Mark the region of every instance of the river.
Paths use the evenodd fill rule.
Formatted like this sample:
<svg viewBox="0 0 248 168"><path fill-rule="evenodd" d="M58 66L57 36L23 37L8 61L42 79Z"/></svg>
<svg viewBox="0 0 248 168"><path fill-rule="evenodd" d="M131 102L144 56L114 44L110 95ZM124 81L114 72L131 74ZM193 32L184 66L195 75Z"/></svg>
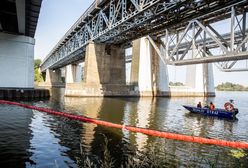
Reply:
<svg viewBox="0 0 248 168"><path fill-rule="evenodd" d="M248 163L248 150L242 150L212 145L208 145L178 141L153 137L139 133L135 133L124 130L109 128L88 123L84 123L46 114L33 110L0 104L0 163L1 167L80 167L106 165L110 166L111 164L115 167L137 165L140 167L169 167L247 167ZM82 115L115 123L147 128L169 132L211 138L215 138L233 141L243 141L248 143L248 92L217 92L215 98L211 98L205 99L201 97L191 98L92 98L81 98L63 97L63 90L54 89L52 97L48 100L43 101L21 102L41 107L45 107L78 115ZM239 113L236 120L229 120L192 114L182 108L182 104L192 105L196 105L198 101L208 103L212 100L216 107L222 107L230 98L235 100L235 107L239 108Z"/></svg>

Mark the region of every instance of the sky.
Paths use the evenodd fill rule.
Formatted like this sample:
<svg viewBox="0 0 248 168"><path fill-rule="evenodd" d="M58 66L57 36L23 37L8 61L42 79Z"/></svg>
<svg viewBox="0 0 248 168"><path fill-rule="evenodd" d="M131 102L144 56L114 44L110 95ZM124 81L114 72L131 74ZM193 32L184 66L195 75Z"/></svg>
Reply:
<svg viewBox="0 0 248 168"><path fill-rule="evenodd" d="M39 59L43 60L57 43L69 29L84 12L91 4L94 0L43 0L37 27L35 37L36 41L35 50L35 59ZM218 70L215 66L213 66L214 76L214 80L215 86L223 82L230 82L244 85L248 87L248 72L222 72ZM184 66L180 67L171 67L171 65L168 69L169 77L169 81L177 82L176 81L185 83L186 75L186 69Z"/></svg>
<svg viewBox="0 0 248 168"><path fill-rule="evenodd" d="M70 28L83 13L92 4L93 0L43 0L41 8L37 27L35 37L36 42L35 49L35 59L39 58L40 59L44 59L56 44Z"/></svg>

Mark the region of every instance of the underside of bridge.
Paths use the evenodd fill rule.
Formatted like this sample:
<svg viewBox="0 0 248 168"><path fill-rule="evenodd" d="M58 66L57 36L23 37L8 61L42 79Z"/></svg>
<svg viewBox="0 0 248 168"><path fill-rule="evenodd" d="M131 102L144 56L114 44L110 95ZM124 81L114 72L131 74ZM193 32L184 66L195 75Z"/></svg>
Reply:
<svg viewBox="0 0 248 168"><path fill-rule="evenodd" d="M46 70L57 70L72 64L76 65L79 62L84 62L84 77L82 83L77 85L76 90L81 90L80 95L84 96L91 95L118 95L160 96L173 95L185 96L194 95L214 95L213 71L211 63L215 62L221 70L227 70L233 68L238 60L244 60L248 59L247 13L248 7L248 2L245 0L195 0L191 1L183 0L112 0L96 0L63 37L43 61L41 68L43 72ZM131 85L127 86L124 81L113 88L114 81L118 81L123 78L120 72L118 78L108 72L113 71L117 73L112 64L119 64L121 73L125 67L122 62L114 62L119 55L102 53L108 53L111 49L116 50L116 45L119 51L126 49L124 47L131 46L133 50L132 56ZM187 68L188 73L186 82L188 87L181 90L174 90L168 86L168 82L167 65L192 65ZM95 78L93 83L98 87L87 87L90 88L96 88L97 92L86 89L91 78ZM110 49L106 47L100 51L87 49L91 46L111 46ZM74 96L73 85L67 82L68 94ZM105 78L111 78L114 80L106 83ZM222 24L225 23L220 29L217 24ZM103 54L91 54L99 52ZM95 64L89 62L95 60ZM70 68L69 72L75 72ZM101 77L103 73L104 78Z"/></svg>
<svg viewBox="0 0 248 168"><path fill-rule="evenodd" d="M36 28L41 5L42 0L1 0L0 3L0 72L0 88L34 88L34 71L33 67L34 57L34 46L35 42L34 37Z"/></svg>

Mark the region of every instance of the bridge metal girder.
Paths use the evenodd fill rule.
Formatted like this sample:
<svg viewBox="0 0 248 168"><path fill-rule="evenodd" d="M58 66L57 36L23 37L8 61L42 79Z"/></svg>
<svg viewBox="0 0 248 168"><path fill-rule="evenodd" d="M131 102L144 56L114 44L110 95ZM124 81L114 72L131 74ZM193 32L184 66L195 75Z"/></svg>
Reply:
<svg viewBox="0 0 248 168"><path fill-rule="evenodd" d="M216 12L223 13L226 9L228 7L235 5L245 6L248 3L244 0L243 1L227 0L224 2L221 0L209 0L211 1L199 0L188 1L186 0L111 0L107 1L101 0L99 1L95 1L87 11L80 18L66 34L48 55L43 62L41 67L42 71L48 68L56 68L64 66L68 63L66 58L69 56L74 55L74 60L78 60L82 57L74 54L77 50L83 49L89 41L93 41L97 43L101 43L122 44L143 36L148 34L155 35L160 35L165 33L165 27L169 29L169 34L174 33L173 31L180 31L184 28L187 22L196 24L198 20L193 20L196 18L203 17L201 19L205 20L209 19L209 22L214 22L215 20L227 18L229 14L224 13L220 18L216 17Z"/></svg>
<svg viewBox="0 0 248 168"><path fill-rule="evenodd" d="M161 39L148 37L148 39L164 63L174 65L183 65L203 63L217 62L216 65L220 70L229 72L233 70L231 70L238 61L239 60L248 60L248 29L246 24L247 22L247 12L243 9L238 9L244 11L241 13L235 10L235 6L231 6L226 10L230 17L225 19L229 23L229 33L222 34L218 32L215 25L206 22L202 24L203 20L197 19L190 21L184 30L176 33L166 31L166 35L159 38ZM243 71L248 70L247 63L246 67L234 68L233 72L234 71ZM157 46L153 39L159 40L160 46ZM227 29L228 24L225 24L223 29Z"/></svg>
<svg viewBox="0 0 248 168"><path fill-rule="evenodd" d="M90 18L88 16L88 21L83 24L77 31L76 33L71 36L67 36L68 40L65 40L64 44L60 46L56 46L46 59L43 61L41 69L43 71L48 68L54 68L59 66L58 64L61 60L66 58L66 57L79 49L84 47L90 41L100 42L117 43L125 38L125 36L119 36L121 32L127 31L132 28L151 18L152 16L156 14L156 10L162 9L160 8L162 0L139 0L141 1L133 0L111 0L108 4L99 10L95 15ZM173 7L175 7L177 3L185 1L186 0L171 0L167 2L163 2L163 6L164 10L168 10ZM153 9L153 12L150 10Z"/></svg>
<svg viewBox="0 0 248 168"><path fill-rule="evenodd" d="M31 37L34 37L41 6L42 0L1 0L0 3L0 32L6 32L6 33L23 35Z"/></svg>

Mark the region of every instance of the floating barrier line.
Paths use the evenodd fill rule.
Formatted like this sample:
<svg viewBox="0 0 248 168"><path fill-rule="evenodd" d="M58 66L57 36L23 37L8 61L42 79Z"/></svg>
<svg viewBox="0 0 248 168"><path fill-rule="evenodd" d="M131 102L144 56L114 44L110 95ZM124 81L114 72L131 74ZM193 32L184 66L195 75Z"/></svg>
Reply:
<svg viewBox="0 0 248 168"><path fill-rule="evenodd" d="M32 109L54 115L61 116L74 120L78 120L79 121L93 123L95 124L104 126L109 127L121 129L125 129L130 131L135 132L143 133L149 135L163 138L177 140L181 141L198 143L203 144L208 144L212 145L225 146L235 148L248 148L248 143L243 142L225 141L227 140L214 139L198 137L172 133L148 129L144 128L140 128L126 125L116 124L109 122L99 120L83 116L79 116L65 113L63 112L55 111L51 109L43 108L20 103L2 100L0 100L0 104L5 104L19 106L30 109Z"/></svg>

